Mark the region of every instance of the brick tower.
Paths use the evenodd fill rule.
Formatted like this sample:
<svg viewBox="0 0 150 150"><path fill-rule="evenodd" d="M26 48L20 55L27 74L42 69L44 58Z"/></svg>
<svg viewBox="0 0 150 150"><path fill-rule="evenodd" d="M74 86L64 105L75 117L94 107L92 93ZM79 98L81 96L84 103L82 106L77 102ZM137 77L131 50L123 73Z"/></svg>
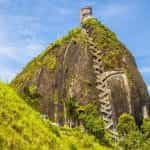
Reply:
<svg viewBox="0 0 150 150"><path fill-rule="evenodd" d="M80 22L82 23L83 20L87 18L92 17L92 7L88 6L83 8L82 8L80 12Z"/></svg>

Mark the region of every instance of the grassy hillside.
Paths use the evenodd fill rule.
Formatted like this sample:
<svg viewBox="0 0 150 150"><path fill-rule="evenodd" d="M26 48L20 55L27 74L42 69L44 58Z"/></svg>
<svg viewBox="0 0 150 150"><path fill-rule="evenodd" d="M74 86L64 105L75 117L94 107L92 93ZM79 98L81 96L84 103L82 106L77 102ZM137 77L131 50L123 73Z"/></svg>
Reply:
<svg viewBox="0 0 150 150"><path fill-rule="evenodd" d="M61 128L57 126L52 124L50 121L46 119L37 112L36 112L30 107L8 86L2 83L0 83L0 149L3 150L78 150L76 149L83 150L106 150L110 148L108 148L103 146L98 143L93 136L88 135L84 133L79 129L72 129L65 127L61 127Z"/></svg>

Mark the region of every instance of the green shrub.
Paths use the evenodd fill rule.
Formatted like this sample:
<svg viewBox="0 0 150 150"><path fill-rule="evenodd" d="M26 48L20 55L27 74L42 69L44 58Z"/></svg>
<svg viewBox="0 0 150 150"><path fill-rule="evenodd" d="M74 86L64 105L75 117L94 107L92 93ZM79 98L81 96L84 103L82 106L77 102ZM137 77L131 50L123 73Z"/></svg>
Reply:
<svg viewBox="0 0 150 150"><path fill-rule="evenodd" d="M70 150L77 150L77 148L75 144L71 143L70 146Z"/></svg>
<svg viewBox="0 0 150 150"><path fill-rule="evenodd" d="M43 58L43 63L42 64L48 68L50 70L54 70L56 67L56 57L54 56L50 56L48 55Z"/></svg>
<svg viewBox="0 0 150 150"><path fill-rule="evenodd" d="M131 132L127 134L126 137L120 139L119 143L119 147L120 146L122 150L143 150L143 141L144 143L142 135L139 131L133 131L135 130L131 131L129 131Z"/></svg>
<svg viewBox="0 0 150 150"><path fill-rule="evenodd" d="M150 148L150 139L149 135L150 131L149 132L150 126L149 126L150 124L149 119L145 119L143 122L142 128L141 126L142 131L138 129L135 123L135 121L133 117L131 115L127 114L124 114L120 116L118 124L118 130L120 137L119 143L118 144L120 149L125 150L146 150Z"/></svg>
<svg viewBox="0 0 150 150"><path fill-rule="evenodd" d="M119 118L118 125L117 126L118 132L120 136L124 136L128 135L131 131L136 131L137 128L135 122L134 117L129 114L125 113L126 114L122 114Z"/></svg>
<svg viewBox="0 0 150 150"><path fill-rule="evenodd" d="M142 131L144 135L145 139L150 139L150 118L146 118L148 119L144 119L143 123L141 129L142 127Z"/></svg>
<svg viewBox="0 0 150 150"><path fill-rule="evenodd" d="M88 132L94 135L99 139L102 141L104 138L105 131L104 128L104 123L102 119L101 119L97 110L96 106L92 104L89 104L85 106L82 106L82 109L79 110L81 111L79 116L81 121L82 121L86 130L88 130Z"/></svg>
<svg viewBox="0 0 150 150"><path fill-rule="evenodd" d="M37 86L33 84L34 85L30 85L28 89L29 91L30 96L31 95L35 95L37 91Z"/></svg>
<svg viewBox="0 0 150 150"><path fill-rule="evenodd" d="M79 113L78 115L78 110L77 110L79 106L78 100L74 97L69 97L71 98L67 98L65 101L65 105L67 110L67 115L70 120L70 121L75 122L79 119L78 118Z"/></svg>

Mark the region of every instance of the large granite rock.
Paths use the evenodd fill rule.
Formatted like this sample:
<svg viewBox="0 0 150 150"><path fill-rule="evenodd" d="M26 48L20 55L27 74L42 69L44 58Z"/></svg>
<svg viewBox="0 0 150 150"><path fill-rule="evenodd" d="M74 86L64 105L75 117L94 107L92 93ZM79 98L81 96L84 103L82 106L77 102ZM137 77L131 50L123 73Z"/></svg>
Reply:
<svg viewBox="0 0 150 150"><path fill-rule="evenodd" d="M147 111L150 116L150 109L148 93L146 86L138 70L133 57L123 44L119 42L115 35L108 29L95 19L91 18L83 22L82 28L76 29L70 32L67 36L51 45L47 49L47 50L30 62L20 74L18 74L11 84L18 92L22 96L27 99L30 104L35 108L44 114L46 114L51 120L56 122L62 125L68 122L68 116L66 112L65 104L65 100L69 97L75 97L78 101L80 105L86 105L90 103L93 103L101 107L100 100L98 96L99 91L96 87L96 75L93 70L93 56L91 53L90 45L90 41L89 37L93 39L93 42L97 45L97 49L102 51L104 55L102 58L103 68L104 66L104 72L110 72L116 70L123 70L124 73L120 74L112 75L106 79L107 89L110 89L110 95L109 99L112 107L114 124L116 124L118 118L122 113L127 112L133 114L135 118L137 123L140 124L142 120L143 116L143 106L146 105ZM84 33L83 27L87 32L88 33Z"/></svg>

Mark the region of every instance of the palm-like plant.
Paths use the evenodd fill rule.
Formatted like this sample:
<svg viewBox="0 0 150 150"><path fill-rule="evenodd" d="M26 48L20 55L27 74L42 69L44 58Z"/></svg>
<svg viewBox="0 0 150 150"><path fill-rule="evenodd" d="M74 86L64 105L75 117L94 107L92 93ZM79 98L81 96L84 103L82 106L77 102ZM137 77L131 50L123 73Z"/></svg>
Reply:
<svg viewBox="0 0 150 150"><path fill-rule="evenodd" d="M69 118L69 123L71 127L75 125L78 120L78 114L79 116L78 110L79 104L76 98L75 97L71 97L67 99L66 98L65 104L67 112L68 120Z"/></svg>

